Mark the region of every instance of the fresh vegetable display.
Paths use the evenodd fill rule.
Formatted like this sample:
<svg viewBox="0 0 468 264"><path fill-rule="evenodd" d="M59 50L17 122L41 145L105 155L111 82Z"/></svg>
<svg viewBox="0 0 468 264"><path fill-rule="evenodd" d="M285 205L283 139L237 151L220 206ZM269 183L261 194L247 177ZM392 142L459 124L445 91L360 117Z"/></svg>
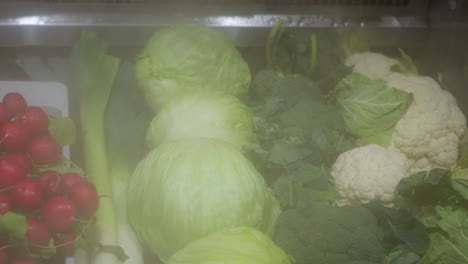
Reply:
<svg viewBox="0 0 468 264"><path fill-rule="evenodd" d="M49 119L55 119L60 122L61 117L50 116L41 108L37 106L29 106L21 93L11 92L5 95L0 105L5 106L7 118L3 119L0 124L2 133L0 140L0 243L0 263L44 263L52 258L63 258L74 254L74 244L85 239L81 235L94 221L93 217L99 205L99 197L94 186L86 180L83 174L78 174L79 168L69 168L65 166L69 161L62 154L62 147L54 137L55 131L50 130ZM65 180L71 174L75 175L73 181ZM54 129L61 128L57 125Z"/></svg>
<svg viewBox="0 0 468 264"><path fill-rule="evenodd" d="M17 62L33 80L61 80L74 89L79 103L79 127L84 168L89 182L74 172L54 170L46 164L61 162L60 148L52 135L43 135L46 128L40 109L30 107L15 95L0 104L0 118L3 149L9 153L0 160L0 188L22 187L0 196L1 227L16 220L17 215L8 212L30 210L37 213L23 221L30 229L27 236L35 242L30 250L51 240L64 245L61 252L71 253L68 242L83 233L87 243L74 243L79 248L74 255L76 264L209 263L356 264L453 264L468 263L466 232L468 228L467 123L458 101L432 77L418 68L411 57L399 48L391 51L374 50L359 30L285 28L280 20L272 29L265 44L263 69L249 69L249 58L222 32L203 26L174 25L155 32L131 62L109 51L108 44L91 31L84 31L68 58L22 56ZM96 220L86 233L76 229L76 216ZM0 240L0 258L17 258L4 243ZM10 236L17 237L19 230L13 229Z"/></svg>

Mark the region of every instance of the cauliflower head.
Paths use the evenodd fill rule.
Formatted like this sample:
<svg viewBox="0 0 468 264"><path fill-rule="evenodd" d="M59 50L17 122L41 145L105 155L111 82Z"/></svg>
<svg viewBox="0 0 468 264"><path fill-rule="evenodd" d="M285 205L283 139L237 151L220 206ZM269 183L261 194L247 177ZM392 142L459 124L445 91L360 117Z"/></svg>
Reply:
<svg viewBox="0 0 468 264"><path fill-rule="evenodd" d="M372 79L381 79L385 77L391 73L391 66L398 64L398 61L392 58L387 57L381 54L372 52L363 52L361 53L356 53L348 57L345 61L345 66L353 67L353 71L360 73Z"/></svg>
<svg viewBox="0 0 468 264"><path fill-rule="evenodd" d="M372 79L381 79L387 81L388 86L410 93L414 96L411 104L404 115L396 124L389 147L406 155L408 159L412 162L411 173L428 170L435 168L455 168L458 159L460 147L463 141L467 126L466 118L458 106L455 99L449 92L442 89L436 81L429 77L412 75L406 75L392 71L391 67L399 63L397 60L385 56L381 54L369 52L353 54L347 58L345 65L353 67L354 72L360 73Z"/></svg>
<svg viewBox="0 0 468 264"><path fill-rule="evenodd" d="M355 148L341 154L331 168L331 175L335 183L337 192L340 198L337 202L339 206L351 204L363 204L372 201L379 201L388 206L393 206L394 191L400 180L409 175L411 162L402 153L385 148L375 144L371 144L364 146Z"/></svg>
<svg viewBox="0 0 468 264"><path fill-rule="evenodd" d="M407 111L399 121L397 122L389 148L404 153L413 163L411 173L428 170L435 168L455 168L459 154L459 147L463 139L463 136L467 128L466 118L458 106L454 97L447 91L441 89L437 82L431 78L422 76L407 76L397 73L392 73L385 78L389 86L408 92L413 94L413 100Z"/></svg>

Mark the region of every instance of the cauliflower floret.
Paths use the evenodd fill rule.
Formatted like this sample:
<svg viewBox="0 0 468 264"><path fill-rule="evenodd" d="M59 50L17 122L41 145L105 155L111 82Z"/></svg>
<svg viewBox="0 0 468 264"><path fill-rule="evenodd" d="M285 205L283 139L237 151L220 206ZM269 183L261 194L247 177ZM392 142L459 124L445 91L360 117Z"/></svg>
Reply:
<svg viewBox="0 0 468 264"><path fill-rule="evenodd" d="M331 175L334 180L338 194L341 198L337 202L339 206L350 204L363 204L374 200L379 201L388 206L392 206L394 195L394 191L399 181L409 175L411 163L403 153L387 149L375 144L371 144L365 146L352 149L341 154L331 168Z"/></svg>
<svg viewBox="0 0 468 264"><path fill-rule="evenodd" d="M456 103L455 99L449 92L442 90L438 84L432 78L420 76L407 76L397 73L393 73L384 78L390 86L413 94L413 100L407 111L397 123L395 129L390 146L389 148L404 153L413 163L411 173L438 168L454 168L458 159L460 142L467 128L466 118Z"/></svg>
<svg viewBox="0 0 468 264"><path fill-rule="evenodd" d="M360 73L372 79L381 79L392 73L391 72L391 66L398 64L397 60L390 58L378 53L368 52L364 52L362 53L357 53L350 56L346 59L345 64L346 66L353 67L353 71Z"/></svg>

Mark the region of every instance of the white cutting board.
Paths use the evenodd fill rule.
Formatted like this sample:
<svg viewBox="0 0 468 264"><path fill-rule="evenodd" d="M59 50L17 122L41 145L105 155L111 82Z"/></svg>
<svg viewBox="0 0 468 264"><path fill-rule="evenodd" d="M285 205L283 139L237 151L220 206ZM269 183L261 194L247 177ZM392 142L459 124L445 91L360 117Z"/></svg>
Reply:
<svg viewBox="0 0 468 264"><path fill-rule="evenodd" d="M57 82L43 82L21 81L0 81L0 100L6 94L10 92L19 92L26 100L28 106L41 106L49 115L68 117L69 115L68 88L65 85ZM63 148L64 155L68 158L70 157L70 150L68 145Z"/></svg>

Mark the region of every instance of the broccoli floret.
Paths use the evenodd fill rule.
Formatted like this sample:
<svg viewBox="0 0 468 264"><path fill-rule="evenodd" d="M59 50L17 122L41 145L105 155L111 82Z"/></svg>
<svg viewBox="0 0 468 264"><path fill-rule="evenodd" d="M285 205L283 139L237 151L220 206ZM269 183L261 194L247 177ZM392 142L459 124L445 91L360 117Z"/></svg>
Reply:
<svg viewBox="0 0 468 264"><path fill-rule="evenodd" d="M379 227L376 219L372 213L366 208L354 206L346 206L341 208L325 206L307 206L309 207L291 209L284 211L278 220L277 231L274 238L275 242L296 259L296 264L382 264L385 256L385 250L383 244L383 234Z"/></svg>
<svg viewBox="0 0 468 264"><path fill-rule="evenodd" d="M305 97L310 98L318 102L321 102L325 100L324 96L318 86L314 84L311 80L305 77L297 75L286 75L270 70L262 70L256 74L252 82L251 92L253 96L257 101L265 103L275 102L276 100L271 98L280 99L282 104L287 108L297 103L300 99Z"/></svg>

